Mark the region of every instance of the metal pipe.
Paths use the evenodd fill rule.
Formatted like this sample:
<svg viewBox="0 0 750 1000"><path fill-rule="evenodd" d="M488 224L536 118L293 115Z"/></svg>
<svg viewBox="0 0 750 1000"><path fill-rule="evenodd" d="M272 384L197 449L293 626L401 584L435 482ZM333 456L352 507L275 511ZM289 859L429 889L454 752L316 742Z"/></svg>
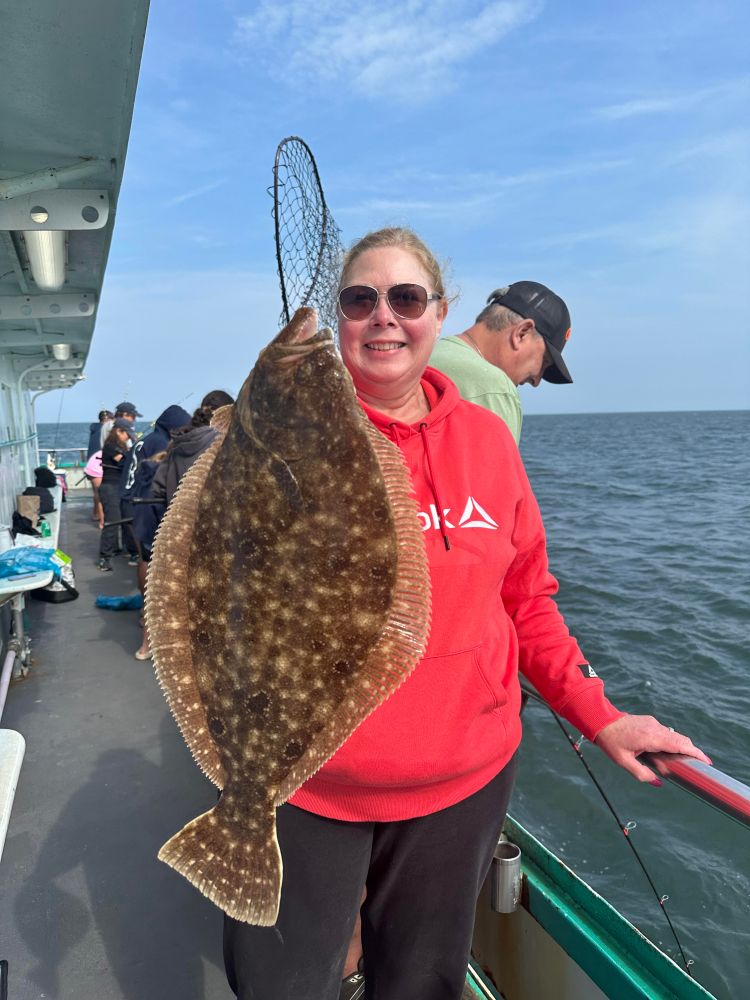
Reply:
<svg viewBox="0 0 750 1000"><path fill-rule="evenodd" d="M0 676L0 718L1 720L4 708L11 677L18 650L15 643L11 643L5 658Z"/></svg>
<svg viewBox="0 0 750 1000"><path fill-rule="evenodd" d="M0 180L0 199L7 200L22 194L26 194L39 191L56 189L74 180L82 179L101 172L105 169L111 170L113 162L99 159L84 159L78 163L60 168L47 168L27 174Z"/></svg>
<svg viewBox="0 0 750 1000"><path fill-rule="evenodd" d="M688 756L663 753L648 753L640 756L646 763L652 765L661 777L682 788L750 829L750 787L742 782L709 765Z"/></svg>
<svg viewBox="0 0 750 1000"><path fill-rule="evenodd" d="M521 891L521 851L519 847L507 840L501 839L498 843L492 860L491 875L491 908L498 913L513 913L517 908Z"/></svg>

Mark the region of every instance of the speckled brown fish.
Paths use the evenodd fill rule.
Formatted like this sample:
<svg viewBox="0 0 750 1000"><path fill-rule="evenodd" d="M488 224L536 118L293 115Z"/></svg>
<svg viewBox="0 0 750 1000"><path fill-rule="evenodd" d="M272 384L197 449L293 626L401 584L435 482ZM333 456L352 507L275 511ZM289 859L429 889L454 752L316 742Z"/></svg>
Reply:
<svg viewBox="0 0 750 1000"><path fill-rule="evenodd" d="M316 313L304 308L261 354L234 406L218 411L213 422L221 434L186 475L159 530L149 571L146 616L158 678L186 741L200 767L223 791L217 806L188 824L164 845L158 854L233 918L256 924L276 923L283 871L275 831L275 810L332 755L362 721L404 681L425 650L429 618L429 576L409 476L399 450L369 423L356 400L353 386L326 330L316 334Z"/></svg>

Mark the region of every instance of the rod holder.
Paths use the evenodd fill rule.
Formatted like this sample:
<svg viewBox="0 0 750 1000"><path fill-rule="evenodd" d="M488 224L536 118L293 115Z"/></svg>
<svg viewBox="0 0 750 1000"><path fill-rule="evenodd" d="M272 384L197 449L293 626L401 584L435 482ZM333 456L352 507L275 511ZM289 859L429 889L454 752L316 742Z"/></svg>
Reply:
<svg viewBox="0 0 750 1000"><path fill-rule="evenodd" d="M518 846L506 840L500 840L493 855L491 878L491 906L494 911L500 913L512 913L517 909L521 890L521 851Z"/></svg>

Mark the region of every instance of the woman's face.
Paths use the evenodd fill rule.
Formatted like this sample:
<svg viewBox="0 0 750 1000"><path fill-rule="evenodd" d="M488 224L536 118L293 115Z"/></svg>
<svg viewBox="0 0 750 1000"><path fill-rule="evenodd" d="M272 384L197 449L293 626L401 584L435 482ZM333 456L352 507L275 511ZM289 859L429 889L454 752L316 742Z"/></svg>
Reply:
<svg viewBox="0 0 750 1000"><path fill-rule="evenodd" d="M126 443L129 438L129 434L124 430L117 428L115 431L118 440L121 445Z"/></svg>
<svg viewBox="0 0 750 1000"><path fill-rule="evenodd" d="M364 320L349 320L339 311L339 337L342 356L358 391L367 400L390 399L407 395L417 386L440 332L447 308L445 300L429 301L422 316L412 320L400 318L390 308L385 293L391 286L402 283L415 283L421 285L430 293L435 291L432 281L417 258L411 253L400 248L379 248L366 251L357 257L347 272L343 282L344 287L361 284L373 287L381 293L375 310Z"/></svg>

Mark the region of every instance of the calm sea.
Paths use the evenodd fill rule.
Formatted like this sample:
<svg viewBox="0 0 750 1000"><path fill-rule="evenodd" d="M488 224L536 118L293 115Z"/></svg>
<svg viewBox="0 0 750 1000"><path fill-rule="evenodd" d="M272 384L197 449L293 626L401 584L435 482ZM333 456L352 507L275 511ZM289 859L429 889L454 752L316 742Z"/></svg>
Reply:
<svg viewBox="0 0 750 1000"><path fill-rule="evenodd" d="M750 620L749 532L750 518L750 411L526 417L521 450L547 525L551 566L560 582L559 604L572 630L618 706L636 713L649 713L688 735L709 754L717 767L750 785L750 680L747 625ZM675 787L639 785L586 743L583 750L622 819L637 824L631 836L666 903L697 980L723 1000L747 995L750 982L750 832ZM614 820L549 713L533 703L525 711L521 769L511 812L663 949L676 958L677 950L663 915ZM61 447L85 446L89 429L83 424L40 425L40 442Z"/></svg>

